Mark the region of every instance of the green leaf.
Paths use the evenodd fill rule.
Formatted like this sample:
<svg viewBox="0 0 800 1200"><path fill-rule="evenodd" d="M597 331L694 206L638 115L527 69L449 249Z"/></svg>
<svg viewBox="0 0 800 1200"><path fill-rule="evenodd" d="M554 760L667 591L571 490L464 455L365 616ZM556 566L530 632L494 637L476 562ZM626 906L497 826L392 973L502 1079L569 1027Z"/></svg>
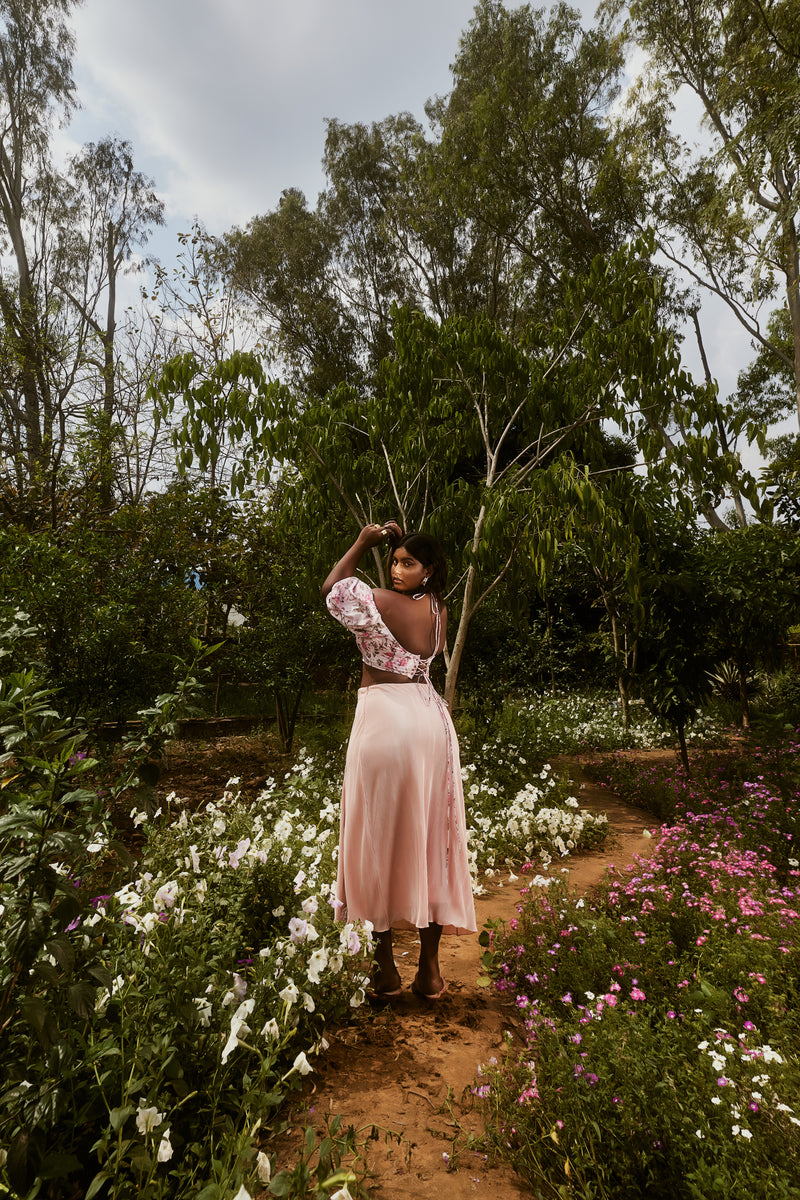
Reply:
<svg viewBox="0 0 800 1200"><path fill-rule="evenodd" d="M68 990L68 997L69 1003L75 1013L83 1019L88 1019L94 1010L96 991L95 985L83 981L71 985Z"/></svg>
<svg viewBox="0 0 800 1200"><path fill-rule="evenodd" d="M268 1190L271 1195L278 1197L285 1197L289 1195L292 1188L292 1174L285 1170L275 1175L270 1183Z"/></svg>
<svg viewBox="0 0 800 1200"><path fill-rule="evenodd" d="M118 1132L130 1115L131 1115L137 1110L131 1105L126 1105L112 1109L109 1115L110 1124L114 1131Z"/></svg>
<svg viewBox="0 0 800 1200"><path fill-rule="evenodd" d="M105 1184L111 1180L112 1176L107 1171L100 1171L93 1179L85 1194L84 1200L94 1200L94 1197L98 1195Z"/></svg>

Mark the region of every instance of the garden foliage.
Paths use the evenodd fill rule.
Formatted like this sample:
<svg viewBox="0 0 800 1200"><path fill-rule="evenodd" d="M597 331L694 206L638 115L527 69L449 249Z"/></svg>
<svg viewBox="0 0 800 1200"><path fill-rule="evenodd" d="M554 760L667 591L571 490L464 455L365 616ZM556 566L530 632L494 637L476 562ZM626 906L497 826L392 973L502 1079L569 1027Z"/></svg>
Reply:
<svg viewBox="0 0 800 1200"><path fill-rule="evenodd" d="M302 751L283 780L270 779L256 797L244 796L234 778L221 797L195 813L174 793L152 805L146 769L176 730L176 719L197 692L208 651L199 644L182 680L142 714L143 726L122 746L116 778L101 778L100 765L86 753L86 730L59 715L54 693L30 670L8 674L0 689L4 809L0 817L0 1016L3 1026L3 1082L0 1088L0 1183L18 1197L59 1196L68 1185L88 1196L242 1198L268 1175L275 1195L300 1195L336 1159L327 1181L352 1175L342 1158L356 1153L349 1133L320 1144L313 1171L306 1159L278 1172L268 1149L283 1099L325 1051L325 1024L350 1019L363 1003L371 950L370 929L337 921L334 891L341 772L334 762ZM535 852L546 859L603 840L606 823L585 813L550 769L527 757L525 742L466 742L464 776L468 800L469 852L476 891L482 873ZM115 826L125 812L125 827L144 840L137 863L128 855ZM12 634L36 636L19 615Z"/></svg>
<svg viewBox="0 0 800 1200"><path fill-rule="evenodd" d="M507 1062L480 1080L475 1090L486 1102L494 1143L541 1195L632 1198L645 1194L677 1200L720 1194L735 1198L799 1196L795 1166L800 1148L800 1067L797 1061L800 880L797 773L786 766L799 749L795 741L778 771L767 772L770 755L759 751L747 763L733 755L727 776L719 755L690 783L681 770L639 772L638 795L675 791L674 821L663 828L651 859L639 861L631 873L614 877L592 898L578 899L546 875L536 877L519 917L492 949L498 988L513 999L524 1019L524 1047L509 1047Z"/></svg>

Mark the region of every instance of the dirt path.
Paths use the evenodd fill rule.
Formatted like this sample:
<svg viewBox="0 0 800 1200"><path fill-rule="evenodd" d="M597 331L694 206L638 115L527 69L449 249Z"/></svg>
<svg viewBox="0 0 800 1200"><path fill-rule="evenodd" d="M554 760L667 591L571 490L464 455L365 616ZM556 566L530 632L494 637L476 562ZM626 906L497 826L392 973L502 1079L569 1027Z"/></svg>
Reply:
<svg viewBox="0 0 800 1200"><path fill-rule="evenodd" d="M482 1133L481 1115L472 1111L470 1089L480 1064L502 1054L504 1031L521 1027L513 1008L492 989L479 987L480 950L476 936L442 939L440 961L449 989L443 1000L430 1005L408 992L365 1022L329 1036L330 1049L315 1069L314 1084L307 1089L302 1110L295 1113L297 1123L278 1147L279 1166L290 1166L298 1149L297 1131L305 1123L321 1124L325 1114L341 1114L344 1123L368 1133L371 1126L403 1136L400 1143L381 1138L370 1146L369 1163L380 1200L435 1196L439 1200L458 1200L480 1194L504 1200L531 1194L508 1167L490 1167L477 1152L462 1151L449 1170L447 1158L460 1131ZM581 892L599 881L607 869L622 870L637 856L648 856L654 843L643 831L656 828L652 819L588 781L578 791L582 808L607 812L612 832L604 849L569 860L569 882ZM507 878L476 900L478 930L490 919L514 917L524 879L510 884ZM397 961L406 989L414 977L418 946L416 933L396 935Z"/></svg>

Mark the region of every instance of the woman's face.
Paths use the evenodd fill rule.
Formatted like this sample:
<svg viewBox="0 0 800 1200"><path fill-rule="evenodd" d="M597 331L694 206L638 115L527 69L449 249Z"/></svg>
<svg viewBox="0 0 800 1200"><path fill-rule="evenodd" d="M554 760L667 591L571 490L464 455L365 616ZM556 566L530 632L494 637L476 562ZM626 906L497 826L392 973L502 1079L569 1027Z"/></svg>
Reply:
<svg viewBox="0 0 800 1200"><path fill-rule="evenodd" d="M411 555L404 547L400 547L393 554L390 566L391 580L393 590L403 593L411 593L420 589L424 578L429 574L425 565Z"/></svg>

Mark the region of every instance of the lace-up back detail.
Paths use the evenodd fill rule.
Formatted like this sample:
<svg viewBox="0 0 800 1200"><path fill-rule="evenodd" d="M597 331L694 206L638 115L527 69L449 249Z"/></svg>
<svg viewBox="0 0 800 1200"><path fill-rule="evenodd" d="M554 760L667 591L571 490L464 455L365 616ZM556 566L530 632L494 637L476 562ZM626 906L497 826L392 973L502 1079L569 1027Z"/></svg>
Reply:
<svg viewBox="0 0 800 1200"><path fill-rule="evenodd" d="M327 606L332 615L354 635L364 663L369 667L405 676L411 679L418 678L427 679L431 661L436 656L424 657L410 652L397 640L386 625L377 607L372 591L366 583L355 577L349 577L334 584L326 599ZM436 643L438 645L439 615L436 610Z"/></svg>

